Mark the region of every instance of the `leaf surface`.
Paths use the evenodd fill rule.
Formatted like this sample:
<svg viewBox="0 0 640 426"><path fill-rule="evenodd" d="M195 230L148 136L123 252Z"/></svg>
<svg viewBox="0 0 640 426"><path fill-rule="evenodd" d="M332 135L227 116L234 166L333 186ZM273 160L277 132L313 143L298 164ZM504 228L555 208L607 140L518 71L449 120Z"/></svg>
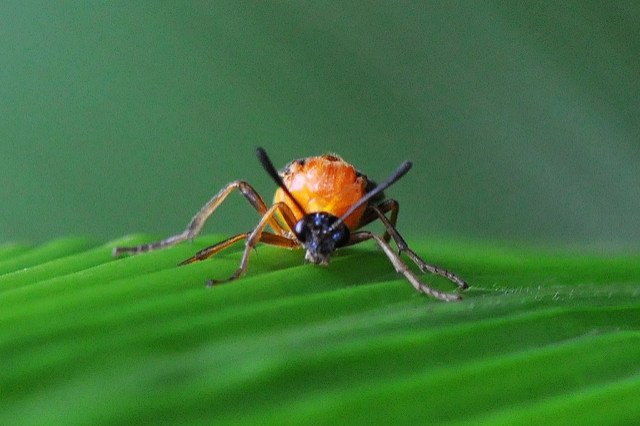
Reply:
<svg viewBox="0 0 640 426"><path fill-rule="evenodd" d="M213 235L199 238L193 243L142 255L111 259L111 247L149 241L149 236L139 235L106 243L70 237L34 247L13 244L0 247L0 393L0 421L4 423L120 423L207 422L316 423L427 422L508 423L533 421L623 423L640 417L640 259L636 256L604 256L499 247L480 244L413 241L413 248L427 260L457 272L472 284L461 303L442 303L417 293L397 274L382 253L367 245L338 253L326 269L302 263L302 253L262 246L253 255L247 277L233 283L205 289L207 278L223 278L234 272L240 257L240 246L205 261L178 268L177 263L222 237ZM423 276L425 281L450 292L454 286L438 277Z"/></svg>

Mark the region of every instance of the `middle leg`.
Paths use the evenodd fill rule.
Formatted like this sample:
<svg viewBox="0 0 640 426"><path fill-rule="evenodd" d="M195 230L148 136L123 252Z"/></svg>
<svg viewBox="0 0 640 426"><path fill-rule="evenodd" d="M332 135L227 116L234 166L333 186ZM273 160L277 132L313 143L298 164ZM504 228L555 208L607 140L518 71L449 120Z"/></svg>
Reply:
<svg viewBox="0 0 640 426"><path fill-rule="evenodd" d="M245 239L250 235L249 231L236 235L199 251L193 256L181 262L178 266L182 266L207 259L237 242ZM263 232L259 241L267 244L291 249L299 247L299 242L282 236L267 232Z"/></svg>

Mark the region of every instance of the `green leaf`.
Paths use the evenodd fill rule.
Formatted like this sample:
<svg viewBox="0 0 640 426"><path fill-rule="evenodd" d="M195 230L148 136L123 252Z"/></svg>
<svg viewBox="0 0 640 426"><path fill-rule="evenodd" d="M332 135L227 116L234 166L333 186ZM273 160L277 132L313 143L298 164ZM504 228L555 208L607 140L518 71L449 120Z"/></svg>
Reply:
<svg viewBox="0 0 640 426"><path fill-rule="evenodd" d="M252 257L248 275L238 282L205 289L207 278L225 278L237 268L241 245L206 261L178 268L175 264L222 237L209 235L167 250L113 260L110 253L113 246L137 244L151 239L142 234L104 244L82 238L67 238L38 246L0 245L0 424L209 422L314 423L421 423L444 422L483 423L626 423L640 417L640 259L636 256L603 256L500 247L459 242L412 241L414 249L429 261L459 273L472 284L461 303L443 303L415 292L373 245L347 249L337 254L327 269L304 264L301 252L260 246ZM440 289L453 291L451 283L428 275L422 278Z"/></svg>

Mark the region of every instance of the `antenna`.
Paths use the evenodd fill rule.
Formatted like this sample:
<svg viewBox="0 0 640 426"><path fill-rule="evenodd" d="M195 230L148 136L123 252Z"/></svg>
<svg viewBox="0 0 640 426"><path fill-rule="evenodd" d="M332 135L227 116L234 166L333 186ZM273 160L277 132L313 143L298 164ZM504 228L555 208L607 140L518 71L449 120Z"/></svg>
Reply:
<svg viewBox="0 0 640 426"><path fill-rule="evenodd" d="M256 151L257 156L261 164L266 171L274 181L288 196L302 213L306 213L305 209L302 206L295 198L288 189L285 185L283 181L264 149L259 146Z"/></svg>
<svg viewBox="0 0 640 426"><path fill-rule="evenodd" d="M389 176L386 180L367 193L346 211L337 221L333 223L329 230L330 231L335 230L337 226L341 223L355 211L373 197L377 195L393 184L407 173L411 169L412 165L411 161L406 161L397 168L393 174Z"/></svg>

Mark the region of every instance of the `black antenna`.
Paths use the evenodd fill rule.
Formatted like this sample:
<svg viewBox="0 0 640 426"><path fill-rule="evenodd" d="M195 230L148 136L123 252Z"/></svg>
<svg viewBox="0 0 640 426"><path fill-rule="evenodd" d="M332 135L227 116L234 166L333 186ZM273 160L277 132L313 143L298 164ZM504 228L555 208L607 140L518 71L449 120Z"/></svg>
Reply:
<svg viewBox="0 0 640 426"><path fill-rule="evenodd" d="M296 206L303 214L306 213L304 208L300 204L291 193L285 185L282 179L272 163L266 152L262 147L258 147L256 151L257 156L260 162L263 167L278 186L286 193Z"/></svg>
<svg viewBox="0 0 640 426"><path fill-rule="evenodd" d="M412 165L411 161L406 161L398 167L393 174L389 176L386 180L367 193L344 213L337 221L333 223L329 230L330 231L335 230L337 226L341 223L355 211L373 197L379 194L398 180L403 176L411 169Z"/></svg>

